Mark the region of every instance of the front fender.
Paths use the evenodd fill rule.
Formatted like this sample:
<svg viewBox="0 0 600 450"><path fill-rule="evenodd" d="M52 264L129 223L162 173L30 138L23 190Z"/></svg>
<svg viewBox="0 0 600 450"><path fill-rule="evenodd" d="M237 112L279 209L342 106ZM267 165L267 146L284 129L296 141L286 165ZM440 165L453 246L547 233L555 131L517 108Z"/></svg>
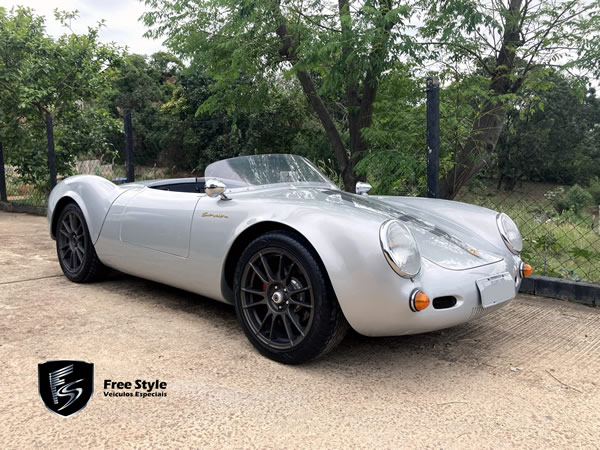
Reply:
<svg viewBox="0 0 600 450"><path fill-rule="evenodd" d="M376 215L367 214L357 210L340 210L330 207L325 215L322 208L299 203L294 209L273 207L265 208L257 202L256 208L248 207L256 212L243 221L233 229L227 229L227 224L223 223L218 232L231 235L231 240L226 246L228 252L234 239L250 227L258 225L262 222L279 223L284 227L293 229L303 236L317 252L324 266L345 317L354 329L364 334L369 334L371 330L365 324L364 319L375 308L382 307L391 293L399 302L408 298L415 285L413 281L402 279L393 272L384 257L379 240L379 228L383 219ZM233 206L233 202L219 202L223 212ZM224 290L223 297L231 300L231 293ZM384 296L378 295L388 290L388 295ZM285 214L277 213L283 209Z"/></svg>

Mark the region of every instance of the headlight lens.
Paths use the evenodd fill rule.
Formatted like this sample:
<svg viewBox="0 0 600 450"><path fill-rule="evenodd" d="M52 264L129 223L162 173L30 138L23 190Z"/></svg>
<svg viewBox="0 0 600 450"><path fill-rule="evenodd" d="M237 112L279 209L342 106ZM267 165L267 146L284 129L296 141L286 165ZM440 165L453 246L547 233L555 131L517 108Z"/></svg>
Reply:
<svg viewBox="0 0 600 450"><path fill-rule="evenodd" d="M505 244L510 251L515 254L519 254L522 250L523 245L522 242L522 238L517 226L509 216L504 213L500 213L497 217L497 223L500 234Z"/></svg>
<svg viewBox="0 0 600 450"><path fill-rule="evenodd" d="M402 277L411 278L417 275L421 267L421 258L418 246L411 232L402 222L392 219L383 223L380 228L380 240L384 255L386 259L394 271Z"/></svg>

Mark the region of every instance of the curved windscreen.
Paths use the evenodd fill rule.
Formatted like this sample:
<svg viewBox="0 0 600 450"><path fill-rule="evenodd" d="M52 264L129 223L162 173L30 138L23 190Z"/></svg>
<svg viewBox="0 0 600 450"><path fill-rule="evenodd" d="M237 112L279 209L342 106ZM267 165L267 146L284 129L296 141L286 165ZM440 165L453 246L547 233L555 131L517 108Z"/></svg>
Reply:
<svg viewBox="0 0 600 450"><path fill-rule="evenodd" d="M336 186L307 160L300 156L285 154L264 154L238 157L212 163L205 169L205 178L219 178L241 182L248 185L264 185L280 183L309 183L326 184L331 187Z"/></svg>

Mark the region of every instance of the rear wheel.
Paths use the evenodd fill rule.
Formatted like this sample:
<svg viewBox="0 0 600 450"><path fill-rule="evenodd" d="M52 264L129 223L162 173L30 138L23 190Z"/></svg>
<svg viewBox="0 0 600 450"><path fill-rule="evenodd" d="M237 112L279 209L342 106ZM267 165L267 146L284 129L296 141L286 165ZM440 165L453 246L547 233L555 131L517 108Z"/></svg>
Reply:
<svg viewBox="0 0 600 450"><path fill-rule="evenodd" d="M104 267L98 258L91 240L85 219L81 210L75 203L69 203L61 212L58 221L56 235L56 242L58 259L63 272L68 279L74 282L84 283L94 281L100 277L104 271Z"/></svg>
<svg viewBox="0 0 600 450"><path fill-rule="evenodd" d="M236 313L249 340L263 355L283 363L296 364L308 361L323 355L332 349L343 339L348 327L319 259L301 237L293 233L280 231L265 234L252 242L240 257L235 274L235 301Z"/></svg>

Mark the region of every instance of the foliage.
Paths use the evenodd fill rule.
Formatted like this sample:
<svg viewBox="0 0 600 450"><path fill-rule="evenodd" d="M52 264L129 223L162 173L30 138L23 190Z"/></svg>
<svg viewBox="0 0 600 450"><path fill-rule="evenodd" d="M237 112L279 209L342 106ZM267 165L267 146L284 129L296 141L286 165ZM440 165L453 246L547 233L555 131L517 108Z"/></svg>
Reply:
<svg viewBox="0 0 600 450"><path fill-rule="evenodd" d="M541 91L529 91L527 97L518 103L518 108L508 113L506 126L499 140L497 161L499 171L508 190L520 178L538 181L544 180L563 184L586 183L595 175L600 175L600 167L596 162L600 157L600 141L598 141L598 129L600 125L600 103L595 96L595 90L585 87L585 80L552 72L546 77L550 87Z"/></svg>
<svg viewBox="0 0 600 450"><path fill-rule="evenodd" d="M118 50L110 45L101 44L98 39L99 27L89 29L85 35L65 34L56 40L46 35L43 18L35 15L32 10L20 7L9 11L0 7L0 104L0 117L3 125L0 134L5 147L8 162L15 164L24 179L36 184L48 183L45 132L44 124L47 116L52 117L55 127L57 166L59 173L69 174L74 155L83 151L90 151L90 147L82 147L87 143L93 142L92 151L108 151L106 139L95 139L113 126L108 119L107 115L94 110L94 105L87 103L96 93L104 88L112 73L110 64L118 57ZM76 17L76 13L55 12L56 16L66 27ZM74 139L73 130L80 130L79 139L87 130L88 140Z"/></svg>
<svg viewBox="0 0 600 450"><path fill-rule="evenodd" d="M443 197L452 198L473 177L490 164L495 156L496 145L506 120L506 114L518 101L523 91L534 85L538 90L544 85L548 68L570 69L591 67L593 60L598 67L598 37L600 33L600 3L596 1L576 0L553 0L538 2L527 0L512 0L505 2L490 0L475 2L471 0L434 1L424 0L418 2L425 11L420 32L431 51L431 58L444 66L451 60L456 67L472 67L472 73L480 73L488 79L487 96L478 104L471 134L465 145L455 154L455 164L442 180L441 192Z"/></svg>
<svg viewBox="0 0 600 450"><path fill-rule="evenodd" d="M600 205L600 178L598 177L594 177L590 182L589 186L587 190L591 194L594 204L599 205Z"/></svg>
<svg viewBox="0 0 600 450"><path fill-rule="evenodd" d="M324 130L337 160L346 189L350 190L358 178L354 168L368 149L368 139L362 135L371 128L373 117L372 111L380 80L387 68L402 55L413 55L418 47L408 32L406 23L413 11L409 5L391 0L357 3L341 0L336 7L325 1L314 0L308 5L298 0L276 0L252 1L213 0L199 3L164 0L145 0L151 10L144 15L144 21L151 29L148 34L154 37L167 36L167 45L179 55L192 59L192 65L202 66L216 83L209 98L200 106L199 113L211 112L236 105L236 109L251 112L264 107L276 89L282 76L287 80L295 76Z"/></svg>
<svg viewBox="0 0 600 450"><path fill-rule="evenodd" d="M585 207L592 203L593 199L590 193L576 184L569 189L566 193L562 193L556 196L553 200L553 205L559 214L565 211L572 211L577 215L579 215Z"/></svg>

